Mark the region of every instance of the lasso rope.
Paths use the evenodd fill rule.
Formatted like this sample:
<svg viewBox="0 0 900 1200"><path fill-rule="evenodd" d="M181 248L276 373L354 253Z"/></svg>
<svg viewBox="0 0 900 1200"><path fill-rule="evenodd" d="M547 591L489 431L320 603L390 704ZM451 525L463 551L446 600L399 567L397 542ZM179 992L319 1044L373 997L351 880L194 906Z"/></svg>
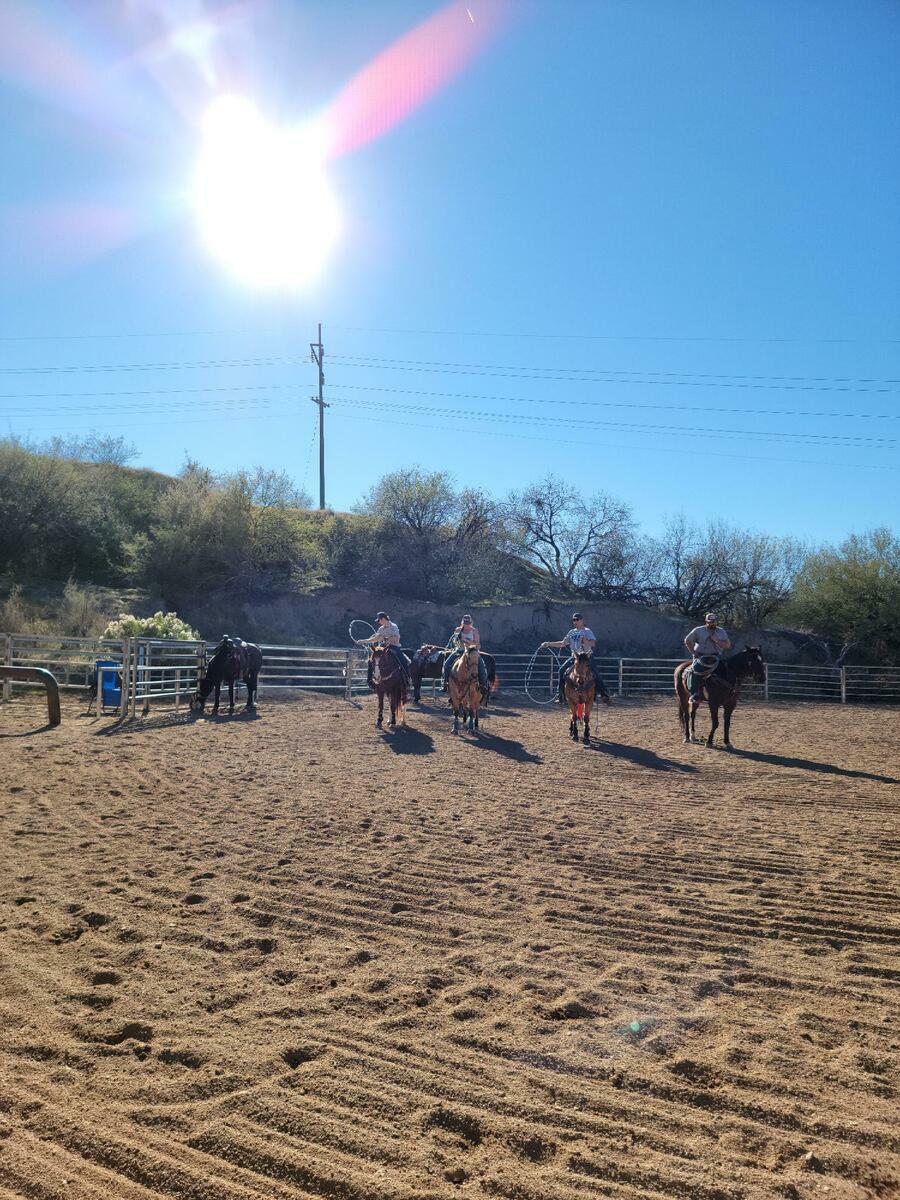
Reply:
<svg viewBox="0 0 900 1200"><path fill-rule="evenodd" d="M376 632L374 626L362 619L355 619L350 622L348 630L348 634L352 642L356 645L360 645L363 640ZM365 627L363 631L360 626ZM356 632L353 631L356 626Z"/></svg>
<svg viewBox="0 0 900 1200"><path fill-rule="evenodd" d="M553 682L549 688L551 694L549 698L540 698L536 695L532 695L531 688L532 679L538 656L542 651L550 655L552 662L550 668L552 677L553 665L555 664L557 675L557 683L560 665L560 657L552 648L539 646L535 651L525 670L524 692L533 703L540 705L548 705L555 701L557 694L557 684Z"/></svg>

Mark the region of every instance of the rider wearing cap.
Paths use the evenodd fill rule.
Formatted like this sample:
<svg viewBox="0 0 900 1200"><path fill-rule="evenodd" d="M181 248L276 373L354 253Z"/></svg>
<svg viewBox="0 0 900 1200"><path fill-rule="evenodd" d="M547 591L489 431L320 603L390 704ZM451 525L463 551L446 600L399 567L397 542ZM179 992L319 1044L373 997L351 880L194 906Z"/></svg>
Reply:
<svg viewBox="0 0 900 1200"><path fill-rule="evenodd" d="M480 635L478 629L474 626L471 614L463 614L460 625L454 630L449 643L454 648L447 654L443 668L443 690L448 690L450 672L453 666L459 659L467 648L474 646L480 650ZM484 693L488 694L489 682L487 666L483 658L479 655L478 664L479 682Z"/></svg>
<svg viewBox="0 0 900 1200"><path fill-rule="evenodd" d="M376 616L377 632L371 636L360 640L358 644L363 645L384 645L395 659L403 675L404 683L408 686L410 682L410 662L400 648L400 630L385 611L379 611ZM371 686L371 661L369 671L369 682Z"/></svg>
<svg viewBox="0 0 900 1200"><path fill-rule="evenodd" d="M702 697L704 679L715 670L723 652L731 647L731 643L726 631L717 626L717 615L712 612L706 612L703 625L693 628L685 637L684 644L688 652L692 656L690 695L693 700L700 701Z"/></svg>
<svg viewBox="0 0 900 1200"><path fill-rule="evenodd" d="M592 631L586 627L582 613L575 612L572 616L573 627L561 641L546 641L541 644L541 648L561 649L567 647L571 655L562 666L559 675L559 688L558 699L560 704L564 703L564 690L565 678L569 670L574 666L576 653L587 653L591 659L591 666L595 681L596 690L605 704L611 704L609 695L598 668L592 657L596 639Z"/></svg>

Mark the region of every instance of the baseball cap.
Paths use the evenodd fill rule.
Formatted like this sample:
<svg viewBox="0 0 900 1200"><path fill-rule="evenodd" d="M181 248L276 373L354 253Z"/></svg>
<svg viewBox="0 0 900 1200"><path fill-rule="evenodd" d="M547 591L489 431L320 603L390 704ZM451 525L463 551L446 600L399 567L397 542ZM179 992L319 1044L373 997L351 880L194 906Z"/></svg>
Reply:
<svg viewBox="0 0 900 1200"><path fill-rule="evenodd" d="M715 613L711 612L706 612L704 620L707 621L716 621L717 617Z"/></svg>
<svg viewBox="0 0 900 1200"><path fill-rule="evenodd" d="M387 613L383 611L379 611L376 615L376 620L383 619L389 619Z"/></svg>
<svg viewBox="0 0 900 1200"><path fill-rule="evenodd" d="M464 614L462 617L462 623L472 623L472 616L469 614Z"/></svg>
<svg viewBox="0 0 900 1200"><path fill-rule="evenodd" d="M583 619L582 614L578 612L574 612L572 615L572 620L576 620Z"/></svg>

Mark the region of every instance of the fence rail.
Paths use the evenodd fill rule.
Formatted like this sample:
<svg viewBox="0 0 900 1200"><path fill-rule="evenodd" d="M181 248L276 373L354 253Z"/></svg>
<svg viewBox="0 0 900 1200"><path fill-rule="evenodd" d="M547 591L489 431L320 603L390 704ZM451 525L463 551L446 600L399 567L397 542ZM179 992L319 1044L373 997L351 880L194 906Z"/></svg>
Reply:
<svg viewBox="0 0 900 1200"><path fill-rule="evenodd" d="M98 659L119 663L122 685L121 715L145 713L159 700L181 704L195 689L211 646L201 642L182 642L147 639L108 640L0 633L0 665L48 668L58 680L61 689L87 689ZM782 663L768 663L765 684L748 683L742 690L746 699L875 704L900 704L900 667L849 666L838 668ZM367 691L366 656L364 650L282 645L262 645L263 665L259 680L259 694L289 694L293 692L322 692L350 697ZM673 670L683 660L603 656L596 660L610 692L624 697L670 693ZM524 697L530 654L498 653L494 655L501 695ZM557 664L550 658L534 667L530 687L550 696L557 684ZM12 681L3 684L3 700L12 698Z"/></svg>

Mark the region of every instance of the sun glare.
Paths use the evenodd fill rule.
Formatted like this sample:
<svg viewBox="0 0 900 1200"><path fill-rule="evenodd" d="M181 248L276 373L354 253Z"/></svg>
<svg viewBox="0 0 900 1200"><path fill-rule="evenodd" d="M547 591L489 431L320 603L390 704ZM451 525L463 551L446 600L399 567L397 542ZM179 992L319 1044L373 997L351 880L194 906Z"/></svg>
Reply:
<svg viewBox="0 0 900 1200"><path fill-rule="evenodd" d="M201 149L194 181L194 205L201 235L211 254L239 281L257 288L299 289L316 278L336 242L340 228L338 208L325 174L326 140L314 124L282 129L267 123L251 101L239 96L222 96L212 103L204 116Z"/></svg>

